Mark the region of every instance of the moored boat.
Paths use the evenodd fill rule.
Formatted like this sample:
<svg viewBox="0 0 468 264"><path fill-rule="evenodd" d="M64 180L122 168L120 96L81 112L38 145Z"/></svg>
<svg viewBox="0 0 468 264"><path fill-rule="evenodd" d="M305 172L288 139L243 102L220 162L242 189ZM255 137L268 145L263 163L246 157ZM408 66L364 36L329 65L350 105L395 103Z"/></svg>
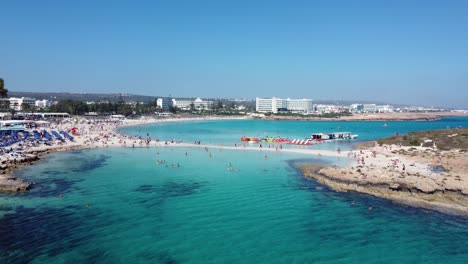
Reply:
<svg viewBox="0 0 468 264"><path fill-rule="evenodd" d="M312 140L308 138L304 139L293 139L290 143L290 144L301 145L312 145L314 144Z"/></svg>
<svg viewBox="0 0 468 264"><path fill-rule="evenodd" d="M358 137L358 135L352 134L349 132L338 132L334 133L322 133L312 134L310 138L315 141L320 142L326 142L338 140L349 140L354 139Z"/></svg>
<svg viewBox="0 0 468 264"><path fill-rule="evenodd" d="M291 141L290 139L286 138L276 138L274 141L274 143L280 143L278 144L283 143L290 143Z"/></svg>
<svg viewBox="0 0 468 264"><path fill-rule="evenodd" d="M247 137L243 136L242 138L241 136L241 141L246 142L252 143L256 143L260 141L258 138L251 137Z"/></svg>

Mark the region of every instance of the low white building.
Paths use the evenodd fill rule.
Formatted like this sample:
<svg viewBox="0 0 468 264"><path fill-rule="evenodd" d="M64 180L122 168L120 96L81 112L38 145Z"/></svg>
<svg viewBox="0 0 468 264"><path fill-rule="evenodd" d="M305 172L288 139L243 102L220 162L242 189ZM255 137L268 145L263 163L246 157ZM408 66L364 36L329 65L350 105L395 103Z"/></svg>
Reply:
<svg viewBox="0 0 468 264"><path fill-rule="evenodd" d="M336 105L328 104L317 104L315 105L314 106L314 112L318 114L325 114L334 113L338 113L342 111L340 107Z"/></svg>
<svg viewBox="0 0 468 264"><path fill-rule="evenodd" d="M171 102L171 104L173 107L177 107L178 109L185 110L190 110L190 107L193 102L192 100L186 100L172 99Z"/></svg>
<svg viewBox="0 0 468 264"><path fill-rule="evenodd" d="M375 104L363 104L363 109L362 111L366 113L376 113L377 111L377 105Z"/></svg>
<svg viewBox="0 0 468 264"><path fill-rule="evenodd" d="M34 108L36 103L36 100L32 98L26 97L17 98L15 97L11 97L9 98L10 104L10 108L15 110L19 111L23 110L23 104L26 104Z"/></svg>
<svg viewBox="0 0 468 264"><path fill-rule="evenodd" d="M202 99L198 98L193 101L195 109L200 110L206 110L211 109L212 105L213 105L213 101L203 101Z"/></svg>
<svg viewBox="0 0 468 264"><path fill-rule="evenodd" d="M389 105L377 105L377 112L382 113L389 113L394 112L394 110L393 106Z"/></svg>
<svg viewBox="0 0 468 264"><path fill-rule="evenodd" d="M110 115L110 120L116 121L120 120L124 120L125 118L125 116L124 115L120 115L116 114L117 115Z"/></svg>
<svg viewBox="0 0 468 264"><path fill-rule="evenodd" d="M196 100L185 100L173 99L172 98L171 103L173 107L176 107L182 110L190 110L193 105L194 110L206 110L211 109L212 105L213 105L213 101L205 101L199 98L194 99Z"/></svg>
<svg viewBox="0 0 468 264"><path fill-rule="evenodd" d="M38 108L47 108L51 106L51 102L48 100L44 99L42 100L36 100L35 102L35 106Z"/></svg>

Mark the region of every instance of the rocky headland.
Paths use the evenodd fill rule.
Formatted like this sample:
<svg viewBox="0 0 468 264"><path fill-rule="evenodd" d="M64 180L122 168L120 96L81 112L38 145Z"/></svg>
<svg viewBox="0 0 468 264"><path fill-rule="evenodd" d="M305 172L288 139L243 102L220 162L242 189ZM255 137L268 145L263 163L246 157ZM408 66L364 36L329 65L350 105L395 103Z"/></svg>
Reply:
<svg viewBox="0 0 468 264"><path fill-rule="evenodd" d="M468 129L453 129L412 133L380 140L374 144L367 144L367 148L354 151L348 154L352 164L347 167L322 167L314 165L307 165L300 168L305 176L313 178L337 191L345 192L354 191L368 194L405 204L450 213L468 215Z"/></svg>

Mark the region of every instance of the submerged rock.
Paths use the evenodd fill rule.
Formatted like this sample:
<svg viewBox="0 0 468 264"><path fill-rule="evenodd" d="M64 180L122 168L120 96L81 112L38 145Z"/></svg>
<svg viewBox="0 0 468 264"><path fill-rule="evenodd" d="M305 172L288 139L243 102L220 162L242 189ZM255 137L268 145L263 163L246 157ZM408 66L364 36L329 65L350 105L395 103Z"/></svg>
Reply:
<svg viewBox="0 0 468 264"><path fill-rule="evenodd" d="M24 180L9 176L2 176L0 179L0 192L23 192L28 190L30 186L30 183L29 183Z"/></svg>

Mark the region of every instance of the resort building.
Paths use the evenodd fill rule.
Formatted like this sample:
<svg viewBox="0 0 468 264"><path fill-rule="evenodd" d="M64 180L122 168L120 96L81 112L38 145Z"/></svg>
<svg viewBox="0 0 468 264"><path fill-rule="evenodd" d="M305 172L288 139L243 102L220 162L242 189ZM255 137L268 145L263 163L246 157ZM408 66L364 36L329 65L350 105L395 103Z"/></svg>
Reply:
<svg viewBox="0 0 468 264"><path fill-rule="evenodd" d="M351 104L349 108L350 108L350 111L355 113L358 112L359 112L359 113L363 111L363 105L361 104Z"/></svg>
<svg viewBox="0 0 468 264"><path fill-rule="evenodd" d="M291 99L289 98L285 99L273 97L274 98L260 98L256 97L256 111L262 113L276 113L281 112L304 113L310 113L313 109L313 103L312 99Z"/></svg>
<svg viewBox="0 0 468 264"><path fill-rule="evenodd" d="M35 106L36 100L32 98L26 97L17 98L15 97L11 97L10 99L9 97L10 104L10 108L15 110L20 111L24 109L23 104L26 104L34 108Z"/></svg>
<svg viewBox="0 0 468 264"><path fill-rule="evenodd" d="M365 113L376 113L377 111L377 105L375 104L363 104L362 111Z"/></svg>
<svg viewBox="0 0 468 264"><path fill-rule="evenodd" d="M45 99L43 100L36 100L35 102L35 106L38 108L47 108L51 106L51 101Z"/></svg>
<svg viewBox="0 0 468 264"><path fill-rule="evenodd" d="M167 109L169 108L169 104L170 102L169 98L157 98L156 103L157 107L163 109Z"/></svg>
<svg viewBox="0 0 468 264"><path fill-rule="evenodd" d="M289 99L289 98L284 101L286 101L286 105L287 111L295 113L308 113L312 111L313 109L313 104L312 99Z"/></svg>
<svg viewBox="0 0 468 264"><path fill-rule="evenodd" d="M388 113L395 112L395 108L393 106L389 105L385 105L367 104L351 104L349 108L349 111L355 113Z"/></svg>
<svg viewBox="0 0 468 264"><path fill-rule="evenodd" d="M389 113L394 112L394 107L389 105L377 105L377 112L382 113Z"/></svg>
<svg viewBox="0 0 468 264"><path fill-rule="evenodd" d="M192 103L192 101L190 100L185 100L173 99L171 100L171 104L173 107L177 107L178 109L185 110L189 110Z"/></svg>
<svg viewBox="0 0 468 264"><path fill-rule="evenodd" d="M204 110L208 110L212 108L213 102L214 101L205 101L199 98L194 99L196 100L186 100L172 99L171 102L172 106L178 108L182 110L191 110L192 106L194 110L199 110L197 111Z"/></svg>
<svg viewBox="0 0 468 264"><path fill-rule="evenodd" d="M265 113L277 113L276 100L276 98L275 97L271 98L258 98L257 96L256 101L256 112Z"/></svg>

